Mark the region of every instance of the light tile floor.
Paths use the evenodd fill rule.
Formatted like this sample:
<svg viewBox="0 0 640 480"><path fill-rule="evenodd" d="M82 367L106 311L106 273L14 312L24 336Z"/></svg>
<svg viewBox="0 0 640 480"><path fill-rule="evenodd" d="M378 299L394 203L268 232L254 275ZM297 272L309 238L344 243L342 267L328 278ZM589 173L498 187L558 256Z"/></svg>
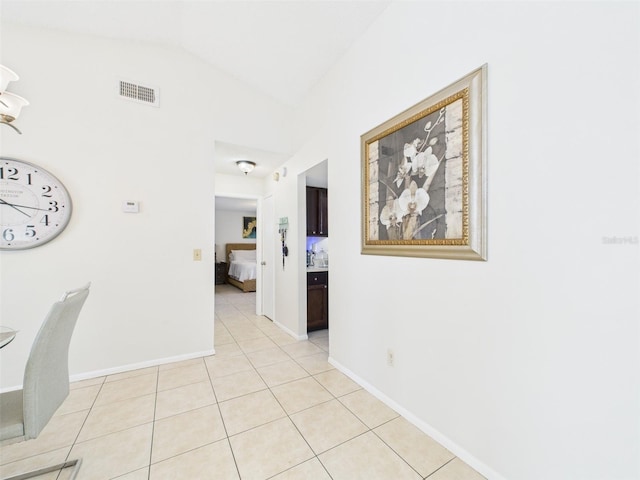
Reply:
<svg viewBox="0 0 640 480"><path fill-rule="evenodd" d="M327 480L382 479L479 480L483 477L328 363L328 331L312 332L308 341L296 341L264 317L255 315L255 293L243 293L231 286L220 285L216 288L215 355L73 383L69 397L38 439L2 447L0 455L0 474L4 477L44 465L79 457L83 459L78 480L107 479L134 480L190 479L228 479ZM69 471L41 477L48 480L69 478Z"/></svg>

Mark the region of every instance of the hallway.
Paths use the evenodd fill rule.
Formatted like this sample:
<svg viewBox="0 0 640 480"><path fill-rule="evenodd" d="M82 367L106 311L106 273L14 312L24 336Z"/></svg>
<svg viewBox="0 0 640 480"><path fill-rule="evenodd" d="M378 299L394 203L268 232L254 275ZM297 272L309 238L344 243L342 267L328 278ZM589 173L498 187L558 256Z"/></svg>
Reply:
<svg viewBox="0 0 640 480"><path fill-rule="evenodd" d="M458 480L480 480L484 478L330 365L327 361L328 331L313 332L308 341L296 341L264 317L255 315L255 293L243 293L230 285L217 285L216 290L215 355L73 383L70 396L38 439L4 447L0 456L2 477L67 459L82 457L83 461L78 480L117 479L123 480L200 479L399 480L403 479ZM57 478L68 478L66 471ZM55 474L41 478L56 479Z"/></svg>

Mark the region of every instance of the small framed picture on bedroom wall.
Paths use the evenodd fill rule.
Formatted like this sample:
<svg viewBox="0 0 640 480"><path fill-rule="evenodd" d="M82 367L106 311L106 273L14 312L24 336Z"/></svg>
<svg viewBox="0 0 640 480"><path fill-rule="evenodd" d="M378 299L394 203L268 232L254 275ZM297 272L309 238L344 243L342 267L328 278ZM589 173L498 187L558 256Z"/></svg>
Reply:
<svg viewBox="0 0 640 480"><path fill-rule="evenodd" d="M256 217L248 217L244 216L243 219L243 223L242 238L246 238L255 239L256 237L256 228L257 222Z"/></svg>

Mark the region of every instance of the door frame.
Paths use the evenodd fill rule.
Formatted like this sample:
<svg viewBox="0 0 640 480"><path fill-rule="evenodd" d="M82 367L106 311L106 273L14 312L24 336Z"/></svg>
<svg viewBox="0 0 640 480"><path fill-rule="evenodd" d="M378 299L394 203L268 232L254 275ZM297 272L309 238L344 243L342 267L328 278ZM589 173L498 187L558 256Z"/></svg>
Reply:
<svg viewBox="0 0 640 480"><path fill-rule="evenodd" d="M306 169L300 173L298 184L298 198L299 210L298 215L300 225L298 229L299 243L302 246L299 258L299 276L301 288L299 292L299 323L298 328L300 336L308 339L307 324L307 278L306 255L307 234L306 211L306 187L311 186L329 188L328 179L329 159L326 158L311 165ZM325 176L319 184L313 173L319 169L326 170Z"/></svg>
<svg viewBox="0 0 640 480"><path fill-rule="evenodd" d="M216 240L215 222L216 198L219 197L231 198L241 200L245 199L256 200L256 216L257 220L256 237L256 254L257 264L260 265L262 258L262 248L261 244L262 240L262 230L261 226L263 221L262 216L262 198L256 195L225 193L216 193L214 197L214 244ZM261 315L262 305L262 280L261 275L256 275L256 315ZM215 263L213 266L215 279Z"/></svg>

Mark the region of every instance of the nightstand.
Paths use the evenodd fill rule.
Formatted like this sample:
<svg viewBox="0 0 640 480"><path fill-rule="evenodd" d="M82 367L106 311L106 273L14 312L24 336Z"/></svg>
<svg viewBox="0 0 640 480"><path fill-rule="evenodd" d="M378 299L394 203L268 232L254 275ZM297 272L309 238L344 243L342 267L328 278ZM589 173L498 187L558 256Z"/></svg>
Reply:
<svg viewBox="0 0 640 480"><path fill-rule="evenodd" d="M228 264L225 262L216 262L215 265L215 285L227 283L227 276Z"/></svg>

